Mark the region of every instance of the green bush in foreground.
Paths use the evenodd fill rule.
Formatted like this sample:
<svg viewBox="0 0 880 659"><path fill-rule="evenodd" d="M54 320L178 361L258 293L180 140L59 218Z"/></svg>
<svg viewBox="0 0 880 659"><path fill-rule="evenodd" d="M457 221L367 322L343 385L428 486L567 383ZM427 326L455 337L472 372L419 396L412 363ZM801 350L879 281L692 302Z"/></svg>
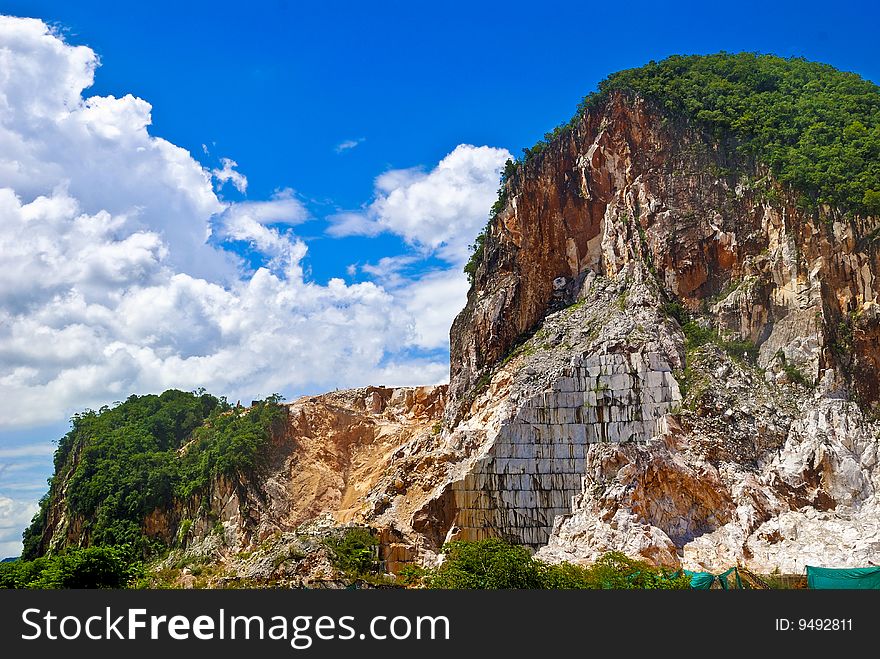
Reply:
<svg viewBox="0 0 880 659"><path fill-rule="evenodd" d="M526 548L493 538L473 542L455 541L444 546L445 560L441 566L424 574L421 582L429 588L441 589L689 589L689 578L628 557L620 552L610 552L604 555L591 566L581 566L568 563L550 564L534 559Z"/></svg>
<svg viewBox="0 0 880 659"><path fill-rule="evenodd" d="M430 588L445 589L534 589L543 588L541 576L541 564L533 559L525 547L511 545L499 539L492 538L474 542L454 541L447 544L442 548L447 557L440 567L426 575L425 582Z"/></svg>
<svg viewBox="0 0 880 659"><path fill-rule="evenodd" d="M30 561L16 561L0 564L0 588L11 589L123 588L139 576L143 568L142 564L135 556L131 547L108 547L104 546L73 550L57 556L40 558Z"/></svg>

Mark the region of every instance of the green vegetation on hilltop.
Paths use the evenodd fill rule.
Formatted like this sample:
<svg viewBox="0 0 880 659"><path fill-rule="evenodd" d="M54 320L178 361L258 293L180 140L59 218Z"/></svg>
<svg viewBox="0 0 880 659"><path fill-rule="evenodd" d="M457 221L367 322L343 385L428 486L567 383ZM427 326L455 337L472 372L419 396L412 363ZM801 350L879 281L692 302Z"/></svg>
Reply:
<svg viewBox="0 0 880 659"><path fill-rule="evenodd" d="M30 526L24 533L24 558L35 558L42 553L41 542L53 498L62 496L59 486L68 483L63 502L71 518L82 520L82 534L92 546L131 545L145 552L151 547L142 530L143 519L152 511L205 492L213 477L252 473L261 466L273 425L282 418L283 412L277 395L256 403L249 409L229 405L226 401L202 392L192 393L170 390L160 395L132 396L117 406L78 414L72 420L72 428L59 442L55 455L55 469L50 488Z"/></svg>
<svg viewBox="0 0 880 659"><path fill-rule="evenodd" d="M733 137L740 152L768 165L777 179L801 194L804 205L811 208L819 204L829 204L851 212L867 214L880 213L880 87L858 75L799 58L787 58L752 53L718 54L703 56L675 56L637 68L616 72L599 84L599 91L585 98L581 110L598 105L613 91L632 91L656 102L668 113L697 121L718 139Z"/></svg>
<svg viewBox="0 0 880 659"><path fill-rule="evenodd" d="M533 147L524 149L521 162L529 163L547 149L551 143L570 134L586 111L601 106L612 92L638 93L669 115L693 123L720 140L729 140L740 154L769 166L775 178L798 194L800 205L809 211L824 203L849 213L880 214L880 87L856 74L837 70L831 66L804 60L751 53L720 53L706 56L673 56L641 67L616 72L598 84L598 91L585 96L572 120L545 134ZM489 216L491 220L506 204L506 181L516 174L518 163L507 164L498 200ZM478 238L466 270L471 280L482 257L485 229Z"/></svg>

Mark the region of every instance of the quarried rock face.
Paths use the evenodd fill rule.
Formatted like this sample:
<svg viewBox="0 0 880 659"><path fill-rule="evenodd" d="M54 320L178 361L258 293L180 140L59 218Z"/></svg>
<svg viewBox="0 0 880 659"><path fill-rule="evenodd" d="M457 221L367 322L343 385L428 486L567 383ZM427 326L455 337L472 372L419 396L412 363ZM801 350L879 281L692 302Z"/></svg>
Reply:
<svg viewBox="0 0 880 659"><path fill-rule="evenodd" d="M708 308L715 327L764 346L761 365L782 369L779 353L812 382L830 370L837 388L848 388L863 404L874 405L880 394L880 361L871 341L880 336L878 218L848 217L828 207L813 215L799 210L793 197L775 183L766 168L737 156L733 150L677 119L666 117L643 100L616 93L601 107L585 114L572 132L550 144L540 155L525 164L506 184L507 207L489 224L484 253L467 304L453 325L451 336L451 381L447 420L461 419L472 387L558 303L572 302L585 271L612 276L633 260L651 269L666 294L694 310ZM561 279L569 284L561 296L553 282Z"/></svg>
<svg viewBox="0 0 880 659"><path fill-rule="evenodd" d="M880 564L880 349L880 223L876 217L853 217L826 206L810 214L761 166L679 118L666 116L641 98L615 92L506 181L506 206L489 224L484 251L468 301L451 328L450 387L365 388L300 399L290 405L287 430L273 444L270 468L258 482L226 484L211 506L223 523L225 544L234 550L288 535L297 547L302 525L362 523L376 529L388 570L412 561L432 563L446 540L499 536L530 547L544 560L589 562L612 549L660 564L718 570L736 563L764 572L800 572L805 564L836 566ZM157 514L147 521L156 534L174 538L180 515ZM259 561L274 562L282 551L274 546Z"/></svg>
<svg viewBox="0 0 880 659"><path fill-rule="evenodd" d="M858 413L858 404L876 416L880 380L877 218L847 216L829 207L806 213L763 167L676 118L665 116L642 99L617 93L517 171L506 183L507 206L489 225L483 254L466 307L453 324L450 394L443 441L472 447L467 469L435 493L444 513L426 518L448 531L434 536L476 538L496 534L534 547L547 560L590 560L615 548L661 563L717 569L738 562L761 569L801 570L804 563L844 565L880 561L875 533L878 423ZM603 396L621 403L603 409L596 382L583 379L594 365L609 366ZM666 385L659 398L645 387ZM571 312L583 303L594 313ZM479 392L487 381L492 400Z"/></svg>
<svg viewBox="0 0 880 659"><path fill-rule="evenodd" d="M570 513L573 498L581 493L590 444L644 442L662 431L665 415L682 399L666 358L658 353L597 355L573 359L547 391L524 400L511 420L503 426L485 457L478 459L467 476L452 486L457 510L455 518L458 538L469 541L496 535L537 550L547 542L556 517Z"/></svg>
<svg viewBox="0 0 880 659"><path fill-rule="evenodd" d="M506 184L507 206L492 221L467 305L452 325L450 389L416 390L356 390L296 401L292 406L289 433L245 525L261 538L323 515L335 524L353 522L378 528L383 558L392 570L409 561L431 563L446 540L499 536L529 547L545 560L590 562L608 550L619 550L654 563L717 570L738 563L762 571L801 571L804 565L861 565L880 562L879 423L875 417L880 385L877 218L846 217L830 207L806 214L762 166L637 97L616 93L519 170Z"/></svg>

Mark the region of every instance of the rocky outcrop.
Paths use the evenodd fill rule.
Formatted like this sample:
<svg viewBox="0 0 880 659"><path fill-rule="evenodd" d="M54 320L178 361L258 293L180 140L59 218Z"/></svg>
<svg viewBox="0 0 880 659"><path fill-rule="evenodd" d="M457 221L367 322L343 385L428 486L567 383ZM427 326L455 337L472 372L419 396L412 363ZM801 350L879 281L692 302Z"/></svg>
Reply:
<svg viewBox="0 0 880 659"><path fill-rule="evenodd" d="M273 430L263 466L256 477L218 477L212 480L207 491L156 509L143 519L143 534L168 546L196 554L205 553L218 562L239 552L246 551L280 534L295 534L301 527L329 514L330 527L348 523L362 508L364 496L379 479L387 474L392 455L415 437L432 437L439 433L446 395L445 385L407 388L368 387L304 397L286 405L285 423ZM70 476L77 464L76 450L57 477L58 489L48 509L44 535L45 551L59 551L66 547L89 545L86 520L70 516L65 500Z"/></svg>
<svg viewBox="0 0 880 659"><path fill-rule="evenodd" d="M523 166L506 184L507 207L490 223L485 249L467 305L453 325L449 419L461 418L470 388L526 333L532 331L556 300L570 298L586 270L612 276L633 260L651 267L664 291L695 310L712 303L715 325L758 343L770 343L762 355L763 366L781 350L814 381L828 368L840 387L850 387L865 405L878 401L878 358L869 341L878 332L878 271L877 218L844 217L833 209L824 207L817 216L800 211L791 196L774 182L764 167L736 155L734 151L681 121L661 114L640 98L615 93L603 107L585 114L572 131ZM562 281L570 283L561 297L553 284ZM843 371L858 369L861 377L847 380Z"/></svg>
<svg viewBox="0 0 880 659"><path fill-rule="evenodd" d="M504 535L537 548L547 559L591 560L604 551L617 548L661 563L716 568L739 561L761 570L801 570L805 562L840 565L880 561L876 543L875 457L880 428L858 409L877 410L879 375L876 350L878 281L877 218L846 217L831 207L806 214L760 164L751 162L681 120L663 115L642 99L615 92L603 106L585 114L575 128L525 164L506 183L507 206L491 223L468 303L453 325L450 398L445 419L450 427L476 429L486 413L473 391L488 380L498 409L506 396L505 417L485 433L480 455L463 481L451 484L456 511L442 519L457 536ZM586 395L598 382L581 383L587 364L610 366L606 398L640 405L640 433L624 425L607 425L608 435L592 434L589 423L603 415L601 401ZM662 312L675 313L673 301L690 312L706 346L685 352L682 328ZM558 370L552 359L515 359L523 346L536 351L538 335L551 336L551 351L568 359L568 370ZM516 385L499 390L499 381L522 382L515 369L528 370L545 387L536 398ZM560 335L557 320L581 304L594 310L589 319L579 317ZM633 407L620 406L611 423L632 423ZM645 397L645 382L665 384L667 393ZM547 494L532 486L545 471L552 486ZM686 380L688 394L678 406L680 379ZM579 341L577 332L593 334L592 341ZM555 455L573 456L555 464ZM826 531L840 530L844 541Z"/></svg>
<svg viewBox="0 0 880 659"><path fill-rule="evenodd" d="M680 118L666 115L640 97L614 92L537 155L521 164L505 184L506 205L491 221L466 307L452 324L450 386L403 389L366 388L303 398L290 405L287 428L273 444L270 468L258 482L218 484L208 516L183 541L193 550L207 542L210 518L221 521L224 551L241 552L274 538L301 546L304 524L366 524L377 530L386 567L394 572L407 562L431 563L446 540L499 536L529 547L545 560L587 562L612 549L660 564L716 570L738 563L761 572L800 572L805 564L836 566L880 564L880 421L880 306L880 222L825 207L809 214L762 166ZM179 537L182 514L157 512L146 524L156 536ZM304 576L292 566L281 576L291 583ZM282 557L272 548L262 564Z"/></svg>
<svg viewBox="0 0 880 659"><path fill-rule="evenodd" d="M415 424L385 412L386 394L362 390L306 399L291 406L290 452L279 454L274 472L261 487L272 504L250 525L261 537L329 511L336 523L353 522L378 528L389 569L410 561L432 562L445 540L499 536L531 548L546 560L590 561L612 548L661 564L716 569L738 562L761 571L800 570L805 562L832 565L876 563L876 459L880 425L863 414L877 402L877 356L871 341L878 331L876 218L846 218L827 207L815 215L805 214L763 168L679 119L663 115L641 98L615 93L536 157L524 163L506 183L507 206L492 220L467 304L452 326L449 399Z"/></svg>

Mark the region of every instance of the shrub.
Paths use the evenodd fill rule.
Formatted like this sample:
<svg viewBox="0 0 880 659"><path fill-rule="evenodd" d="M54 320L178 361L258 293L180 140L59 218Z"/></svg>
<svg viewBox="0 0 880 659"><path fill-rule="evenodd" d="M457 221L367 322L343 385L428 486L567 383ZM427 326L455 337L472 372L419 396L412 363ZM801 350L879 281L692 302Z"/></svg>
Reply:
<svg viewBox="0 0 880 659"><path fill-rule="evenodd" d="M334 566L351 578L361 578L376 572L379 566L376 559L379 542L369 529L361 527L352 527L339 536L332 536L324 540L324 544L332 551Z"/></svg>
<svg viewBox="0 0 880 659"><path fill-rule="evenodd" d="M550 564L534 559L525 547L513 545L499 539L492 538L473 542L455 541L444 546L445 560L439 568L428 570L421 576L422 582L430 588L441 589L687 589L690 582L686 576L630 558L619 552L611 552L604 555L591 566L579 566L568 563Z"/></svg>
<svg viewBox="0 0 880 659"><path fill-rule="evenodd" d="M563 563L543 565L541 577L542 581L542 588L549 589L592 589L595 587L590 577L590 569L586 567L564 562Z"/></svg>
<svg viewBox="0 0 880 659"><path fill-rule="evenodd" d="M429 571L423 567L413 564L407 564L402 567L398 573L398 582L405 587L419 587L423 585L425 577L428 575Z"/></svg>
<svg viewBox="0 0 880 659"><path fill-rule="evenodd" d="M687 589L690 585L690 579L682 572L671 572L662 568L653 567L644 562L633 559L620 552L610 552L604 555L588 568L587 582L600 589Z"/></svg>
<svg viewBox="0 0 880 659"><path fill-rule="evenodd" d="M443 548L446 558L440 567L426 578L426 583L430 588L441 589L530 589L541 588L540 567L525 547L515 546L496 538L490 538L473 542L455 541L446 544Z"/></svg>
<svg viewBox="0 0 880 659"><path fill-rule="evenodd" d="M31 561L17 561L0 565L0 588L54 589L85 588L121 588L127 586L142 573L143 565L136 557L135 551L130 545L120 547L93 547L68 551L60 555L49 558L44 557Z"/></svg>

